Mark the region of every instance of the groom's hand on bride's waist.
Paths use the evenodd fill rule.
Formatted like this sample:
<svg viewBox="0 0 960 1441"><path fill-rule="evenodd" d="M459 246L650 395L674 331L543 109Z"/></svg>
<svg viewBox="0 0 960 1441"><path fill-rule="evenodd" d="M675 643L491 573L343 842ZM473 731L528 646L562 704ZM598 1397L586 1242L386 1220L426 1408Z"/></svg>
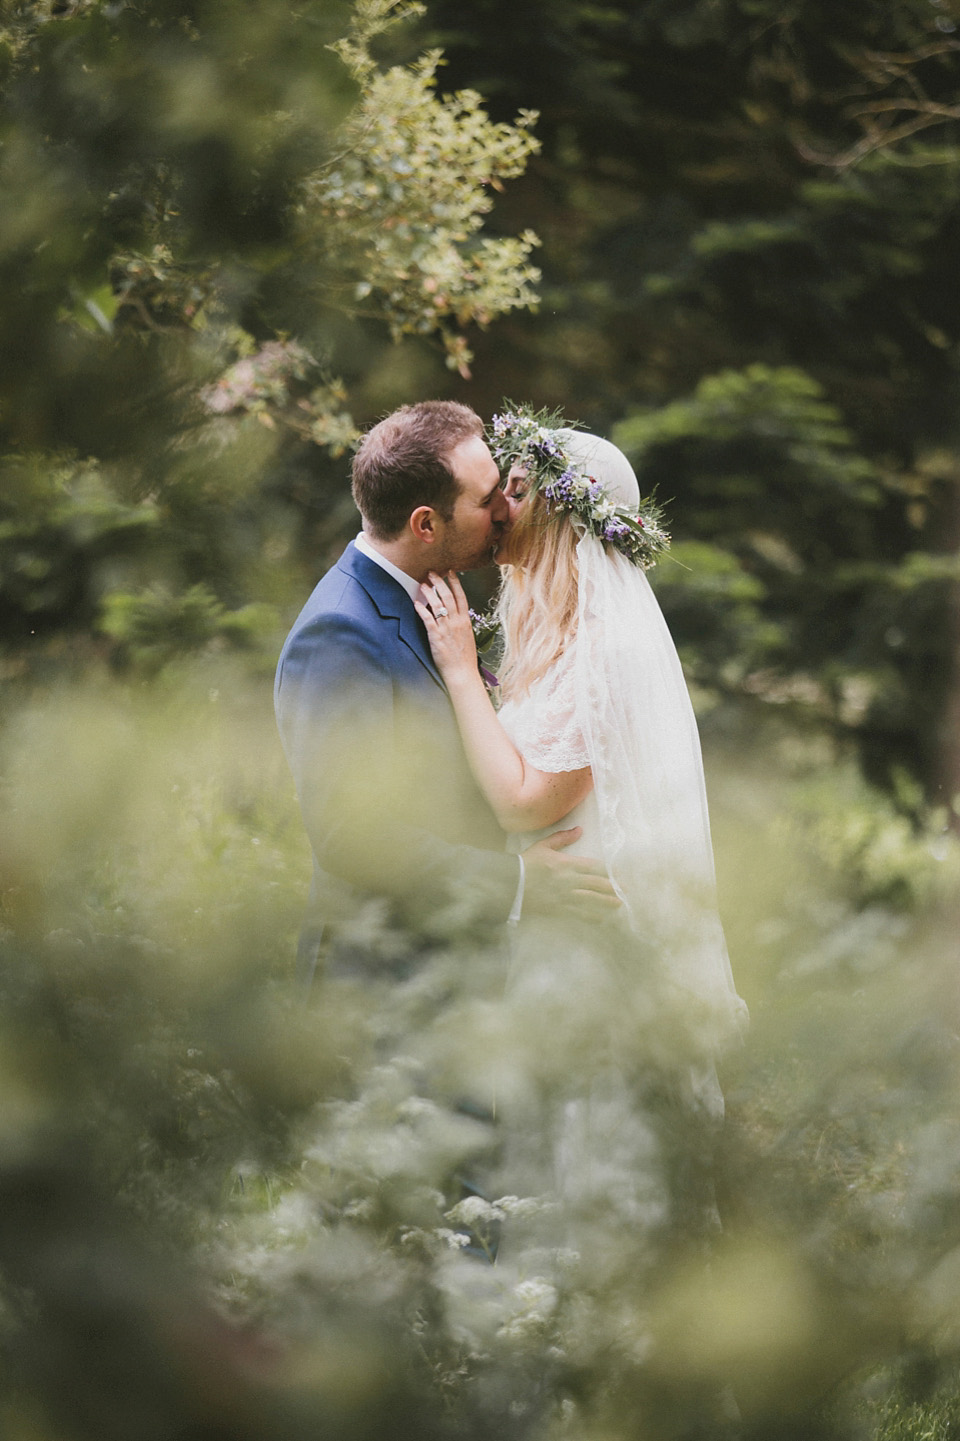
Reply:
<svg viewBox="0 0 960 1441"><path fill-rule="evenodd" d="M578 915L587 919L595 919L602 913L617 910L621 904L601 862L581 855L564 855L564 850L581 836L581 827L555 832L522 852L525 870L523 914Z"/></svg>

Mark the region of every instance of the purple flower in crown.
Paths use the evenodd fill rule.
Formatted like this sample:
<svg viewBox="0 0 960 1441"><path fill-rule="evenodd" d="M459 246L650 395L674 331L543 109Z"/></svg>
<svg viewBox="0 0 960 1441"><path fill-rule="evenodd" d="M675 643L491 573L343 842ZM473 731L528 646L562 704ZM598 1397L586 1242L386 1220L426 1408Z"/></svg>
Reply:
<svg viewBox="0 0 960 1441"><path fill-rule="evenodd" d="M577 498L577 487L578 477L576 471L568 467L562 474L544 485L543 493L546 500L563 504L570 504Z"/></svg>

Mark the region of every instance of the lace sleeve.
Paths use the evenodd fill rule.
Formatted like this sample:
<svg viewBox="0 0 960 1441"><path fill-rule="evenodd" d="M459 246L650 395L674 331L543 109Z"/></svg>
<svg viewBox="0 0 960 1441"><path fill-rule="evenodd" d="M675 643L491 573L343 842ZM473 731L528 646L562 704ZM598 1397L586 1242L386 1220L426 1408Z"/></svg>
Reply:
<svg viewBox="0 0 960 1441"><path fill-rule="evenodd" d="M582 769L590 764L588 752L577 714L575 690L575 644L570 646L548 671L513 708L510 728L515 744L526 761L537 769L545 772L556 773Z"/></svg>

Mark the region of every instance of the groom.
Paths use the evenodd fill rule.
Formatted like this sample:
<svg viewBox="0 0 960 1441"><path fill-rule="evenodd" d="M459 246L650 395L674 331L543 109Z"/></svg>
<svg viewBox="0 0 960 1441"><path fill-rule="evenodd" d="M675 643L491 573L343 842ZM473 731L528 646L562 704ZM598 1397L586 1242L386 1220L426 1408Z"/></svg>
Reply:
<svg viewBox="0 0 960 1441"><path fill-rule="evenodd" d="M611 905L612 889L598 862L562 855L580 830L560 832L529 848L520 858L504 853L504 837L469 771L450 702L412 602L428 573L488 566L512 516L478 416L459 402L433 401L403 407L367 432L353 460L353 494L364 524L361 533L317 585L286 640L278 665L275 694L278 723L315 859L311 904L301 943L298 967L305 982L312 976L321 939L329 944L332 969L354 970L376 962L369 920L388 938L383 963L401 974L424 948L447 940L490 937L521 911L599 913Z"/></svg>

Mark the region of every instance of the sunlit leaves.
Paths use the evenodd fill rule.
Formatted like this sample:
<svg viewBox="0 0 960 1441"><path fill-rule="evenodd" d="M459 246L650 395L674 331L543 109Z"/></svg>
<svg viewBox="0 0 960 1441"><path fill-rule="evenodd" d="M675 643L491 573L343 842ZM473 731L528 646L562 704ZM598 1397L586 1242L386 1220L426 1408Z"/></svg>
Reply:
<svg viewBox="0 0 960 1441"><path fill-rule="evenodd" d="M308 515L347 496L342 457L358 433L343 376L357 380L358 352L412 335L435 343L453 370L469 373L469 330L536 301L532 233L501 237L480 233L497 189L520 172L536 147L528 112L514 125L491 122L475 91L444 98L437 93L437 51L410 66L381 67L369 51L374 38L421 7L392 0L314 0L293 9L283 3L115 6L103 0L55 8L39 1L4 13L0 34L7 47L0 97L0 277L7 300L0 322L0 430L15 464L84 466L89 456L101 489L116 488L116 509L149 496L155 543L151 554L102 524L96 546L70 547L56 517L16 516L18 489L8 492L9 533L44 534L45 554L4 551L0 591L17 629L89 627L102 596L116 593L101 628L130 658L147 651L123 638L167 613L172 634L196 643L203 595L227 614L274 588L265 556L290 555L291 495Z"/></svg>
<svg viewBox="0 0 960 1441"><path fill-rule="evenodd" d="M354 278L341 303L362 310L371 306L386 319L396 340L405 334L441 335L450 365L466 373L470 357L461 331L471 323L485 325L500 313L534 304L539 273L528 261L537 238L529 231L518 237L477 241L476 235L493 203L490 191L523 171L528 157L539 148L528 128L536 117L524 113L516 125L492 123L473 90L446 97L436 94L440 52L429 52L415 66L376 71L351 51L354 66L366 81L361 102L344 131L342 154L307 184L304 220L308 233L318 228L324 246L331 246L345 274Z"/></svg>

